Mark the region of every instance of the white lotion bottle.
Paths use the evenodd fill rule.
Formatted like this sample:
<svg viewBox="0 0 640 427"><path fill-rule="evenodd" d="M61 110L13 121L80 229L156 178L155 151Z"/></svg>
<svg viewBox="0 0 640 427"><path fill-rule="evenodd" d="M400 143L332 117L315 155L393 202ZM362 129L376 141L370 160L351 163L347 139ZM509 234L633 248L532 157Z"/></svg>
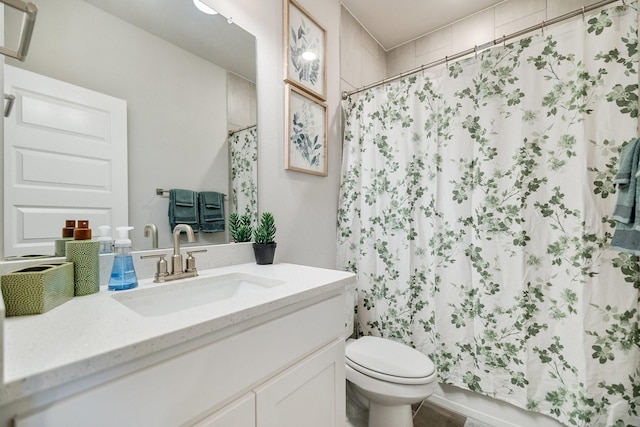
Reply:
<svg viewBox="0 0 640 427"><path fill-rule="evenodd" d="M111 227L107 225L105 225L98 227L100 232L100 237L96 240L98 240L100 249L99 250L100 254L112 253L112 248L113 240L110 234Z"/></svg>

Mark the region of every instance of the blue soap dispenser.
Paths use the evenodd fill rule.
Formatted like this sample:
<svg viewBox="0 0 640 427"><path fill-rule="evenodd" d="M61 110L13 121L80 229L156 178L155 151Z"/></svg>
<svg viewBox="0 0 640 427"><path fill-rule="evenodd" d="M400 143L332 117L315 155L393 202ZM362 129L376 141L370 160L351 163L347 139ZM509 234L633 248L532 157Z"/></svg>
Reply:
<svg viewBox="0 0 640 427"><path fill-rule="evenodd" d="M137 276L136 275L132 257L130 253L131 247L131 241L128 237L128 232L134 228L130 226L123 226L115 228L118 234L118 239L115 240L115 253L113 265L108 287L109 290L122 290L134 288L138 286Z"/></svg>

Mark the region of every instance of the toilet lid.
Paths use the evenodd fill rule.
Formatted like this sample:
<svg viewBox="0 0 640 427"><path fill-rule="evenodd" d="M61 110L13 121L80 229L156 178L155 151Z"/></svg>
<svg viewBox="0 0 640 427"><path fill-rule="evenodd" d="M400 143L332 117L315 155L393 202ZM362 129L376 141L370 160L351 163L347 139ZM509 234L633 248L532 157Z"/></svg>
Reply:
<svg viewBox="0 0 640 427"><path fill-rule="evenodd" d="M427 382L427 378L435 374L435 367L433 363L427 356L416 350L401 343L386 339L370 336L364 336L347 345L345 350L346 364L366 375L392 382L403 383L422 383Z"/></svg>

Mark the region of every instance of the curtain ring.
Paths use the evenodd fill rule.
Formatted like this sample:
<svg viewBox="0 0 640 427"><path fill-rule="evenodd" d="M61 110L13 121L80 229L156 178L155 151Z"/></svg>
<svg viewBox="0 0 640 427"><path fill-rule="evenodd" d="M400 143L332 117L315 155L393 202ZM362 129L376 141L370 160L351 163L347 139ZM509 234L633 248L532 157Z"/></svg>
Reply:
<svg viewBox="0 0 640 427"><path fill-rule="evenodd" d="M477 45L475 45L474 48L475 57L477 60L478 56Z"/></svg>
<svg viewBox="0 0 640 427"><path fill-rule="evenodd" d="M502 37L503 43L503 47L506 48L506 35L503 35L503 39Z"/></svg>
<svg viewBox="0 0 640 427"><path fill-rule="evenodd" d="M448 69L448 56L445 56L445 64Z"/></svg>
<svg viewBox="0 0 640 427"><path fill-rule="evenodd" d="M584 23L585 20L585 7L583 4L582 9L582 17Z"/></svg>
<svg viewBox="0 0 640 427"><path fill-rule="evenodd" d="M541 24L541 33L543 37L544 35L545 21L543 20Z"/></svg>

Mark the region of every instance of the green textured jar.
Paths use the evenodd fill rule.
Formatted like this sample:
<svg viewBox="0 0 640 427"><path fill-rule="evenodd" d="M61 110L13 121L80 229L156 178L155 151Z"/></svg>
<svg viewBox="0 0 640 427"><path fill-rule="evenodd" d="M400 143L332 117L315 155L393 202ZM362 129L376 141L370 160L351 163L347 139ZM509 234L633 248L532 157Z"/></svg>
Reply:
<svg viewBox="0 0 640 427"><path fill-rule="evenodd" d="M74 292L75 296L80 296L87 295L99 292L99 242L88 240L74 240L66 242L66 260L74 264Z"/></svg>
<svg viewBox="0 0 640 427"><path fill-rule="evenodd" d="M0 276L0 285L6 309L6 316L15 316L40 314L50 310L74 298L74 291L73 268L72 263L66 263L38 265L11 272Z"/></svg>
<svg viewBox="0 0 640 427"><path fill-rule="evenodd" d="M74 240L71 238L61 238L63 239L59 239L55 240L55 256L57 257L61 257L66 256L66 242Z"/></svg>

